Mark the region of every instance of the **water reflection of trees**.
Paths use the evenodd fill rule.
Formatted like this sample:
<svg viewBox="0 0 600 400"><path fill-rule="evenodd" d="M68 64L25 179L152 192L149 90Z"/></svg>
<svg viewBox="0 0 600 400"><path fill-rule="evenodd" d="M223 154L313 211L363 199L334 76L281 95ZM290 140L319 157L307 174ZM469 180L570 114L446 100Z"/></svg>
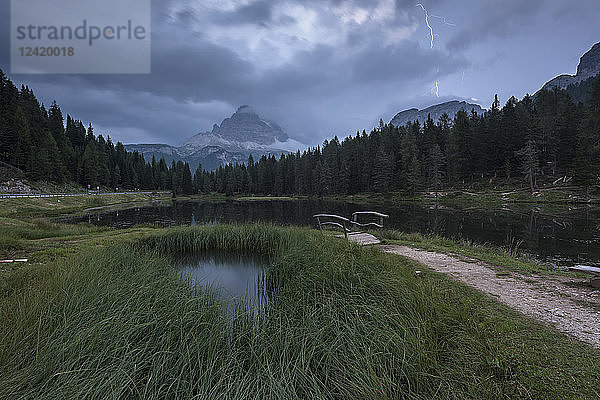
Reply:
<svg viewBox="0 0 600 400"><path fill-rule="evenodd" d="M353 212L368 209L385 212L391 216L386 222L386 227L411 232L416 232L470 240L479 243L488 243L499 246L505 246L516 240L523 241L522 248L543 258L559 256L575 259L591 259L600 260L600 209L591 207L575 207L550 210L533 205L527 208L520 204L515 210L507 206L496 210L476 209L451 209L438 204L426 205L417 202L369 205L335 201L315 200L300 201L276 201L172 202L165 205L156 205L116 211L95 211L84 216L67 219L71 222L86 222L123 228L143 223L152 223L162 226L185 225L212 225L220 223L253 222L260 221L283 225L309 226L313 224L312 215L324 212L350 216Z"/></svg>

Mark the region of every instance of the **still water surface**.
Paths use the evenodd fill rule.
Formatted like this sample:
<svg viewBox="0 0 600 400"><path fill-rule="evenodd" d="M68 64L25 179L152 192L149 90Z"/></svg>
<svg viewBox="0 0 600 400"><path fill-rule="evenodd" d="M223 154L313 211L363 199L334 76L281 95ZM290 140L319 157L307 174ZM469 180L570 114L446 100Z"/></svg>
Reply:
<svg viewBox="0 0 600 400"><path fill-rule="evenodd" d="M193 287L200 287L212 289L220 298L225 300L231 310L240 305L247 307L251 312L255 314L264 308L269 300L267 272L268 264L267 258L255 255L214 251L197 254L183 255L177 258L176 262L179 267L179 276Z"/></svg>
<svg viewBox="0 0 600 400"><path fill-rule="evenodd" d="M600 266L600 209L584 206L563 208L551 211L541 210L534 205L522 207L515 211L507 208L494 210L472 209L459 210L416 203L364 205L347 202L312 200L292 201L232 201L222 202L178 201L160 205L152 205L117 211L98 211L70 219L69 222L88 222L100 225L124 228L143 223L151 223L163 226L230 223L263 221L283 225L315 226L312 215L323 212L333 213L349 217L354 211L369 210L379 211L390 215L385 227L409 232L433 233L452 238L463 238L479 243L487 243L499 246L505 246L512 241L522 241L521 249L527 251L541 260L563 267L575 264L582 264Z"/></svg>

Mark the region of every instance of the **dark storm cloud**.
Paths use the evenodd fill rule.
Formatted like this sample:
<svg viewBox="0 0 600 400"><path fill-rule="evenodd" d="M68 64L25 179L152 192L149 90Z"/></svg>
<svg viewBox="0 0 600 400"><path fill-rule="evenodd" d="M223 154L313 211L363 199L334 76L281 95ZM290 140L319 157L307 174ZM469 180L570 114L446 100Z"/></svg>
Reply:
<svg viewBox="0 0 600 400"><path fill-rule="evenodd" d="M183 3L175 13L169 12L169 5L176 2L155 2L153 4L152 75L16 75L12 78L29 84L46 104L56 98L65 112L103 127L112 127L112 136L127 141L133 140L163 142L178 144L193 134L210 128L212 123L218 122L239 105L249 103L284 125L296 138L312 143L318 130L322 135L329 119L352 108L352 104L364 101L366 96L377 97L384 91L377 86L406 86L429 79L439 70L441 74L449 73L467 62L457 57L420 47L417 43L403 40L395 44L382 44L381 31L365 31L359 26L349 25L346 41L338 45L321 44L306 50L298 51L286 62L264 69L223 44L212 41L202 31L189 28L208 17L190 3ZM240 26L251 24L263 26L299 23L295 15L273 15L273 2L259 0L227 11L214 11L210 18L219 25ZM394 27L411 22L409 13L399 13L391 23ZM396 9L413 10L413 1L395 1ZM373 7L374 1L359 0L350 3L354 7ZM6 33L0 41L2 48L8 48L8 24L3 24ZM138 139L139 134L124 134L128 129L147 133L147 140ZM3 51L0 66L8 68L7 51ZM290 46L303 45L302 39L290 37ZM344 5L342 0L330 0L327 7ZM323 1L313 1L314 6L323 6ZM286 112L282 105L297 108ZM297 2L306 7L311 1ZM333 106L341 109L325 110ZM355 88L361 88L362 92L356 93ZM189 103L198 103L197 109Z"/></svg>
<svg viewBox="0 0 600 400"><path fill-rule="evenodd" d="M577 2L569 1L555 1L556 5L552 11L552 16L555 23L580 24L588 25L591 24L598 25L598 18L600 9L598 0L577 0ZM594 10L592 13L585 10ZM590 30L589 34L595 34Z"/></svg>
<svg viewBox="0 0 600 400"><path fill-rule="evenodd" d="M194 11L190 9L184 9L182 10L177 12L175 16L175 18L179 21L184 24L188 24L193 23L197 21L197 17Z"/></svg>
<svg viewBox="0 0 600 400"><path fill-rule="evenodd" d="M419 0L416 1L412 0L394 0L394 4L396 9L401 11L405 11L414 8L416 4L420 2ZM347 0L306 0L304 1L319 3L327 3L336 6L345 3L349 3L349 1ZM350 3L356 5L366 7L371 6L377 1L369 0L352 0ZM429 0L424 2L428 6L433 6L440 3L443 0Z"/></svg>
<svg viewBox="0 0 600 400"><path fill-rule="evenodd" d="M479 2L476 8L469 11L468 20L469 24L461 28L450 40L447 44L447 48L451 50L457 50L466 48L491 38L508 37L519 33L531 27L530 22L548 1L544 0L504 0L500 1L494 0L484 0Z"/></svg>
<svg viewBox="0 0 600 400"><path fill-rule="evenodd" d="M4 70L4 71L8 71L9 62L10 44L10 11L9 0L0 0L0 68Z"/></svg>
<svg viewBox="0 0 600 400"><path fill-rule="evenodd" d="M449 56L438 50L425 51L414 42L406 41L402 45L394 47L376 48L370 48L360 55L353 64L353 80L361 83L386 82L432 78L437 73L444 76L466 66L467 61L458 57Z"/></svg>
<svg viewBox="0 0 600 400"><path fill-rule="evenodd" d="M183 43L158 41L153 42L152 67L152 75L101 75L14 75L30 82L51 82L55 84L64 84L73 87L81 86L88 88L109 89L117 93L131 91L146 92L161 96L166 96L181 100L195 100L200 101L211 99L218 94L226 97L237 91L246 89L254 67L229 50L216 45L198 40L193 48Z"/></svg>
<svg viewBox="0 0 600 400"><path fill-rule="evenodd" d="M241 104L250 104L266 117L279 122L295 138L314 145L324 137L370 128L372 122L410 106L426 107L438 101L429 91L440 80L440 100L452 98L452 86L462 90L461 97L483 97L495 90L474 80L474 75L485 58L497 60L485 68L502 65L503 58L510 57L511 46L496 50L495 46L515 32L522 32L540 9L553 0L504 1L423 1L430 14L445 15L457 26L443 26L439 20L435 20L436 49L429 48L423 13L413 0L152 1L152 75L12 75L15 84L28 83L46 104L56 99L66 113L108 129L115 140L177 143L227 117ZM0 68L8 70L9 0L0 0ZM555 11L556 19L567 13L575 17L582 10L576 7ZM473 45L483 40L493 44L481 50ZM496 52L510 55L499 59Z"/></svg>
<svg viewBox="0 0 600 400"><path fill-rule="evenodd" d="M257 72L252 64L230 50L209 42L201 36L193 36L179 28L173 27L168 36L153 37L152 75L90 75L22 76L31 82L51 82L57 85L62 83L71 87L93 87L118 93L130 91L146 92L179 100L207 101L218 99L235 104L252 96L266 97L285 96L307 91L312 88L333 87L341 85L362 84L384 80L401 81L430 75L436 65L441 65L444 71L453 69L457 62L456 57L449 57L447 61L442 53L421 48L414 43L406 41L395 47L378 48L377 38L363 38L364 49L350 52L326 46L318 46L313 50L300 52L288 63L261 73ZM193 11L185 10L185 18L193 18ZM444 64L449 61L448 69Z"/></svg>
<svg viewBox="0 0 600 400"><path fill-rule="evenodd" d="M466 63L458 57L421 47L416 43L405 39L396 44L382 45L381 31L365 31L359 26L349 26L346 41L340 45L321 44L306 50L298 51L286 62L266 68L257 65L223 44L212 41L200 30L189 28L207 18L203 8L193 8L194 3L153 2L152 75L15 75L12 79L28 82L46 104L56 98L66 112L104 127L113 127L118 140L119 130L129 128L147 132L151 141L177 144L198 131L208 129L223 118L240 104L252 104L282 123L289 122L288 130L298 138L307 142L314 142L315 125L324 124L337 111L327 112L323 109L340 103L339 96L343 95L346 102L360 102L368 92L372 97L383 91L378 86L408 86L432 77L438 72L443 75ZM297 15L273 15L274 2L258 0L227 11L212 10L209 19L218 25L241 26L252 24L265 27L274 24L293 24L297 22ZM396 27L411 22L409 13L399 13L391 23ZM396 0L396 9L413 10L413 1ZM354 7L372 7L375 1L358 0L350 3ZM295 105L299 110L286 112L276 105ZM8 29L0 43L3 48L8 48ZM344 5L342 0L330 0L327 7ZM4 50L0 63L5 69L9 64ZM181 5L175 13L169 11L170 4ZM323 7L324 1L312 1L315 6ZM299 45L303 44L302 39L291 37ZM311 0L297 3L307 7ZM314 113L308 121L305 112ZM197 110L189 103L199 103ZM313 107L320 102L327 103L319 107ZM364 92L354 92L360 86Z"/></svg>
<svg viewBox="0 0 600 400"><path fill-rule="evenodd" d="M214 20L219 23L236 25L239 24L255 24L264 26L271 22L273 2L268 0L259 0L248 4L242 5L234 10L229 12L214 13Z"/></svg>

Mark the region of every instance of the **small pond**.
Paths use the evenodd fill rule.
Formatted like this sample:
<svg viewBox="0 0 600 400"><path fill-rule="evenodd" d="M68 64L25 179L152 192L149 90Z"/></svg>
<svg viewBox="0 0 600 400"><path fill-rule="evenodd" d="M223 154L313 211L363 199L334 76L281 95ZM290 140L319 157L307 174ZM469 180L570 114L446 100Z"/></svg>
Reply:
<svg viewBox="0 0 600 400"><path fill-rule="evenodd" d="M269 282L267 273L269 263L267 257L255 255L220 251L212 251L199 254L184 255L177 258L176 263L179 267L179 277L188 282L191 286L207 288L214 291L222 300L229 304L230 311L234 310L236 306L244 305L252 314L256 314L265 307L269 300Z"/></svg>

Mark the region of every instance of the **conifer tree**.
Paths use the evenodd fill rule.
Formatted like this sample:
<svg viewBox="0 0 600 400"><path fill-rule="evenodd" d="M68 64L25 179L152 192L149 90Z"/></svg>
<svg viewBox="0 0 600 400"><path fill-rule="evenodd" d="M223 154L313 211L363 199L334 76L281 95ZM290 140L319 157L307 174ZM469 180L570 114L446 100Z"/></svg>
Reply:
<svg viewBox="0 0 600 400"><path fill-rule="evenodd" d="M182 176L182 191L183 193L188 195L193 193L193 186L192 177L189 164L186 162L183 167Z"/></svg>
<svg viewBox="0 0 600 400"><path fill-rule="evenodd" d="M435 193L437 199L438 190L439 191L443 184L444 171L443 170L444 162L445 164L444 156L438 144L435 144L432 149L430 153L428 166L429 170L429 184Z"/></svg>
<svg viewBox="0 0 600 400"><path fill-rule="evenodd" d="M82 157L83 175L83 183L92 187L99 185L99 173L98 156L95 143L94 141L90 141L86 146Z"/></svg>
<svg viewBox="0 0 600 400"><path fill-rule="evenodd" d="M388 155L383 146L381 146L377 154L377 157L375 165L374 188L377 192L382 193L388 192L390 189L392 173L392 164L390 156Z"/></svg>

